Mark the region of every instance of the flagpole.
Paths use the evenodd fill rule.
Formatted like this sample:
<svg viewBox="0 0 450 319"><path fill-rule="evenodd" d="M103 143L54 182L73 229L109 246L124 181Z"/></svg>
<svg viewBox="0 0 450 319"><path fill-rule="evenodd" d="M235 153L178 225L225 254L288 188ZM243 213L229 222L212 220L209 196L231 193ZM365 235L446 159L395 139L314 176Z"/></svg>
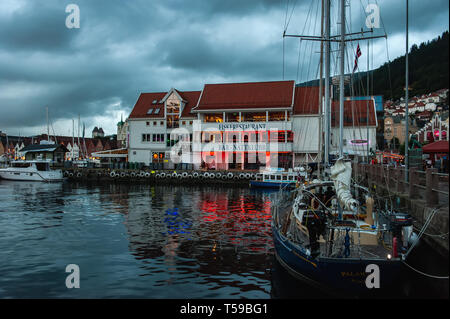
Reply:
<svg viewBox="0 0 450 319"><path fill-rule="evenodd" d="M366 112L366 119L367 139L367 163L369 163L369 152L370 144L369 146L370 141L369 136L369 100L367 100L366 104L367 109ZM367 94L368 98L370 96L370 92L369 91L370 89L369 84L370 86L369 77L369 72L370 74L369 67L370 67L369 63L369 50L370 40L368 40L367 43Z"/></svg>
<svg viewBox="0 0 450 319"><path fill-rule="evenodd" d="M409 137L409 109L408 105L409 101L409 87L408 56L409 52L408 35L408 12L409 2L410 1L406 0L406 43L405 66L405 121L405 181L407 184L409 179L408 176L408 171L409 161L408 157Z"/></svg>

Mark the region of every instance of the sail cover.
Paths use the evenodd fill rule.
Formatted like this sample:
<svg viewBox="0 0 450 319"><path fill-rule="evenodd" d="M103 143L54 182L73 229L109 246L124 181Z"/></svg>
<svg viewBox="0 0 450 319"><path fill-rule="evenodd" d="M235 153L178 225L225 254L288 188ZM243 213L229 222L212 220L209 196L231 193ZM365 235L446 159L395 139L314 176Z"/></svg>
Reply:
<svg viewBox="0 0 450 319"><path fill-rule="evenodd" d="M331 167L331 179L333 180L337 197L341 205L345 209L355 211L358 205L358 203L352 196L350 191L351 173L352 172L351 163L340 158L336 161L335 165Z"/></svg>

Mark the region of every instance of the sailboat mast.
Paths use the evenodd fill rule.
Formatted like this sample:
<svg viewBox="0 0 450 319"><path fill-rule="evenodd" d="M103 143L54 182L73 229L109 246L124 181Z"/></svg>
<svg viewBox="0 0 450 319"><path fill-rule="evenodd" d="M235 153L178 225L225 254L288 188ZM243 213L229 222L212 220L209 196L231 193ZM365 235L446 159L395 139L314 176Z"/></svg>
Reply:
<svg viewBox="0 0 450 319"><path fill-rule="evenodd" d="M408 183L408 170L409 162L408 158L409 136L409 110L408 106L409 94L409 83L408 60L409 46L408 39L408 9L409 5L408 0L406 0L406 43L405 66L405 121L405 182Z"/></svg>
<svg viewBox="0 0 450 319"><path fill-rule="evenodd" d="M341 8L341 26L340 49L340 87L339 110L339 157L343 157L343 137L344 99L344 77L345 55L345 0L341 0L340 6Z"/></svg>
<svg viewBox="0 0 450 319"><path fill-rule="evenodd" d="M74 119L72 119L72 125L73 123L72 128L72 150L71 159L73 162L74 152Z"/></svg>
<svg viewBox="0 0 450 319"><path fill-rule="evenodd" d="M318 95L319 101L319 106L318 110L320 115L319 116L319 148L320 146L318 157L318 174L320 177L320 166L322 162L322 154L323 148L322 150L323 128L324 124L323 119L324 115L323 108L323 94L322 96L323 88L323 52L324 44L321 40L320 49L320 62L319 64L320 68L319 91L319 97ZM323 36L324 30L323 32L324 24L324 0L321 0L321 36Z"/></svg>
<svg viewBox="0 0 450 319"><path fill-rule="evenodd" d="M46 111L47 123L47 140L50 141L49 130L49 120L48 107L46 107Z"/></svg>
<svg viewBox="0 0 450 319"><path fill-rule="evenodd" d="M367 147L367 163L369 163L369 152L370 144L369 146L370 141L369 136L369 100L367 100L366 105L367 103L366 118L366 125L367 133L366 137ZM370 71L369 70L370 65L368 64L370 63L369 58L369 52L370 40L368 40L367 45L367 96L370 96L369 87L370 89L369 75Z"/></svg>
<svg viewBox="0 0 450 319"><path fill-rule="evenodd" d="M325 78L324 84L325 88L325 101L324 105L325 115L325 148L324 152L325 162L325 166L327 167L329 163L329 155L330 133L330 85L329 81L330 77L330 19L330 0L325 0L325 18L324 16L325 24Z"/></svg>
<svg viewBox="0 0 450 319"><path fill-rule="evenodd" d="M80 149L81 151L80 144L80 138L79 140L80 134L80 116L79 114L78 121L78 129L77 127L78 131L77 137L78 151L78 158L80 158Z"/></svg>

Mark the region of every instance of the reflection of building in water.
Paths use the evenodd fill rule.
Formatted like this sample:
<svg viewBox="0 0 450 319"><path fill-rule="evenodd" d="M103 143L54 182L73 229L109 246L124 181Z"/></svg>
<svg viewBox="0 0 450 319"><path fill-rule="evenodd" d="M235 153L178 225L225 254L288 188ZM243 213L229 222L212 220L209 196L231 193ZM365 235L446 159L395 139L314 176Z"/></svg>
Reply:
<svg viewBox="0 0 450 319"><path fill-rule="evenodd" d="M162 277L170 276L171 281L193 275L199 280L218 285L234 286L242 290L262 290L258 285L257 280L267 280L271 259L272 241L270 231L270 204L260 192L252 194L246 189L216 189L196 187L183 188L153 187L142 192L145 196L138 196L130 192L128 200L128 214L125 223L128 233L130 251L136 259L145 260L141 267L150 275L166 270L170 267L170 273ZM243 269L255 269L255 274L249 275L253 279L246 283L242 277ZM176 215L168 215L166 211L173 212L178 208L179 218L165 219ZM230 283L230 276L237 276L235 282Z"/></svg>

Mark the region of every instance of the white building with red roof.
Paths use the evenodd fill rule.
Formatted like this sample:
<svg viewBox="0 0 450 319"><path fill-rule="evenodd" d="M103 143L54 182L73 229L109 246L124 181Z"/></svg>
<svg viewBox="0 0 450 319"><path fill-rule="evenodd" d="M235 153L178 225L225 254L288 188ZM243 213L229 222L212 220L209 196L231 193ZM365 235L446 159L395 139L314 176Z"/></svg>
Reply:
<svg viewBox="0 0 450 319"><path fill-rule="evenodd" d="M191 164L193 168L201 168L226 170L231 169L258 169L262 167L277 167L290 168L304 162L317 162L320 150L323 143L321 117L319 110L319 87L297 87L293 81L205 84L201 91L180 91L173 88L167 92L149 93L141 93L128 119L129 140L128 147L130 162L141 162L147 165L156 164L164 164L164 168L173 168L176 163ZM376 115L374 102L370 100L345 101L344 122L344 150L350 154L366 154L367 139L371 143L371 148L375 149ZM331 118L333 149L337 150L338 122L338 103L332 102ZM371 136L367 138L367 130Z"/></svg>

